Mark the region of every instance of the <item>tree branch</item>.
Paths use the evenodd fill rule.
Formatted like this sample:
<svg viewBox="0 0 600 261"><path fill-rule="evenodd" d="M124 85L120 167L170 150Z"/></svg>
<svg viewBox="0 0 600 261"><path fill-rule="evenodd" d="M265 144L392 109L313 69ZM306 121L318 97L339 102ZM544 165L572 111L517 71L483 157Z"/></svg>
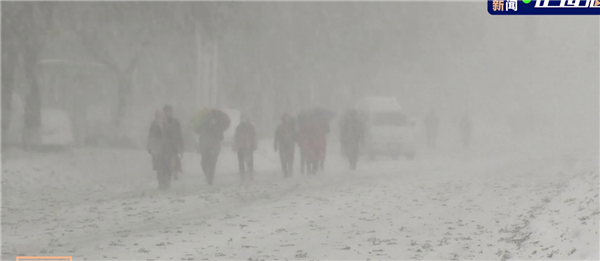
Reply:
<svg viewBox="0 0 600 261"><path fill-rule="evenodd" d="M98 48L93 47L93 42L86 34L83 30L75 30L80 37L82 44L86 50L92 57L94 59L108 68L114 71L119 72L120 70L117 65L108 58L107 59L108 56L104 54L104 55L97 51Z"/></svg>
<svg viewBox="0 0 600 261"><path fill-rule="evenodd" d="M126 70L127 73L132 73L132 72L137 65L142 54L146 46L148 46L151 41L151 39L148 39L140 44L140 46L138 49L136 53L130 62L129 65Z"/></svg>
<svg viewBox="0 0 600 261"><path fill-rule="evenodd" d="M71 26L75 29L73 31L78 35L87 53L95 60L115 72L120 74L124 73L129 74L133 71L138 64L141 56L146 46L152 41L152 32L148 35L145 27L147 24L141 22L142 28L136 28L136 26L141 24L134 21L130 21L131 19L114 24L113 30L117 30L128 39L144 38L148 38L137 45L132 46L133 50L129 49L127 53L131 58L126 60L116 59L120 53L116 51L124 51L126 50L108 49L118 43L111 42L116 35L107 35L108 39L104 39L99 33L93 25L93 22L99 18L88 16L82 19L85 20L84 25L80 23L75 23ZM119 19L120 15L111 15L115 19ZM125 26L126 28L118 28L118 26ZM125 59L130 57L121 57ZM131 34L133 31L135 35ZM129 26L125 25L132 24ZM144 35L150 36L145 37ZM114 6L114 8L119 8ZM126 29L129 31L124 31Z"/></svg>

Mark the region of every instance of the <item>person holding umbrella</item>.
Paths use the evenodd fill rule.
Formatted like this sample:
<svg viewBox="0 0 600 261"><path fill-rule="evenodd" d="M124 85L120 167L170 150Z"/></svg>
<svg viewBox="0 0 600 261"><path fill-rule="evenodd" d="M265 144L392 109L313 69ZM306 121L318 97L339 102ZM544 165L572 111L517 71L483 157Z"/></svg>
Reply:
<svg viewBox="0 0 600 261"><path fill-rule="evenodd" d="M224 138L224 133L228 128L230 124L230 119L228 115L221 110L206 108L197 113L197 114L192 120L192 126L198 137L198 146L201 157L201 165L209 186L213 184L214 176L216 170L216 166L221 148L221 144Z"/></svg>

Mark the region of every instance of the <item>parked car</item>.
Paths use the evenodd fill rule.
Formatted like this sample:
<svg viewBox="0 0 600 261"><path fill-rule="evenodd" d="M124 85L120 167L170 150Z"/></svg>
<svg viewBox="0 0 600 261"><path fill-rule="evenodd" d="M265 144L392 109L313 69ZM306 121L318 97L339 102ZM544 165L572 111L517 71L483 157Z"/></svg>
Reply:
<svg viewBox="0 0 600 261"><path fill-rule="evenodd" d="M409 159L414 159L416 155L415 121L411 120L405 113L403 109L394 97L367 97L357 101L356 108L366 124L366 148L364 151L372 160L378 155L385 154L389 155L396 159L401 155Z"/></svg>

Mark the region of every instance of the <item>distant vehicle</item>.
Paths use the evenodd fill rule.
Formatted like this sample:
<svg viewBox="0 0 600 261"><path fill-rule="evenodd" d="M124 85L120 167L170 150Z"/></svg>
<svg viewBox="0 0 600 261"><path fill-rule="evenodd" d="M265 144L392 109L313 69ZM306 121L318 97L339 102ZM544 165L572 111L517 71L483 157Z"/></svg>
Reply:
<svg viewBox="0 0 600 261"><path fill-rule="evenodd" d="M395 97L365 97L357 102L356 108L365 122L366 130L365 149L363 150L372 160L378 155L385 154L389 155L396 159L401 155L409 159L413 159L416 155L415 122L409 119Z"/></svg>

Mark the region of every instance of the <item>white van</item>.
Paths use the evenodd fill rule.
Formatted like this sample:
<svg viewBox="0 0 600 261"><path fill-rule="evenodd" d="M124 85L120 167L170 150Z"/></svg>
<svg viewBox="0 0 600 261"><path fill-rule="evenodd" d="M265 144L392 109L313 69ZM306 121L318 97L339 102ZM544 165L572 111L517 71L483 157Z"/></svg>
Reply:
<svg viewBox="0 0 600 261"><path fill-rule="evenodd" d="M395 97L367 97L357 101L356 108L366 123L366 149L362 150L373 160L377 155L385 154L389 155L396 159L401 155L408 159L412 159L416 156L415 131L415 122L409 119L397 101Z"/></svg>

